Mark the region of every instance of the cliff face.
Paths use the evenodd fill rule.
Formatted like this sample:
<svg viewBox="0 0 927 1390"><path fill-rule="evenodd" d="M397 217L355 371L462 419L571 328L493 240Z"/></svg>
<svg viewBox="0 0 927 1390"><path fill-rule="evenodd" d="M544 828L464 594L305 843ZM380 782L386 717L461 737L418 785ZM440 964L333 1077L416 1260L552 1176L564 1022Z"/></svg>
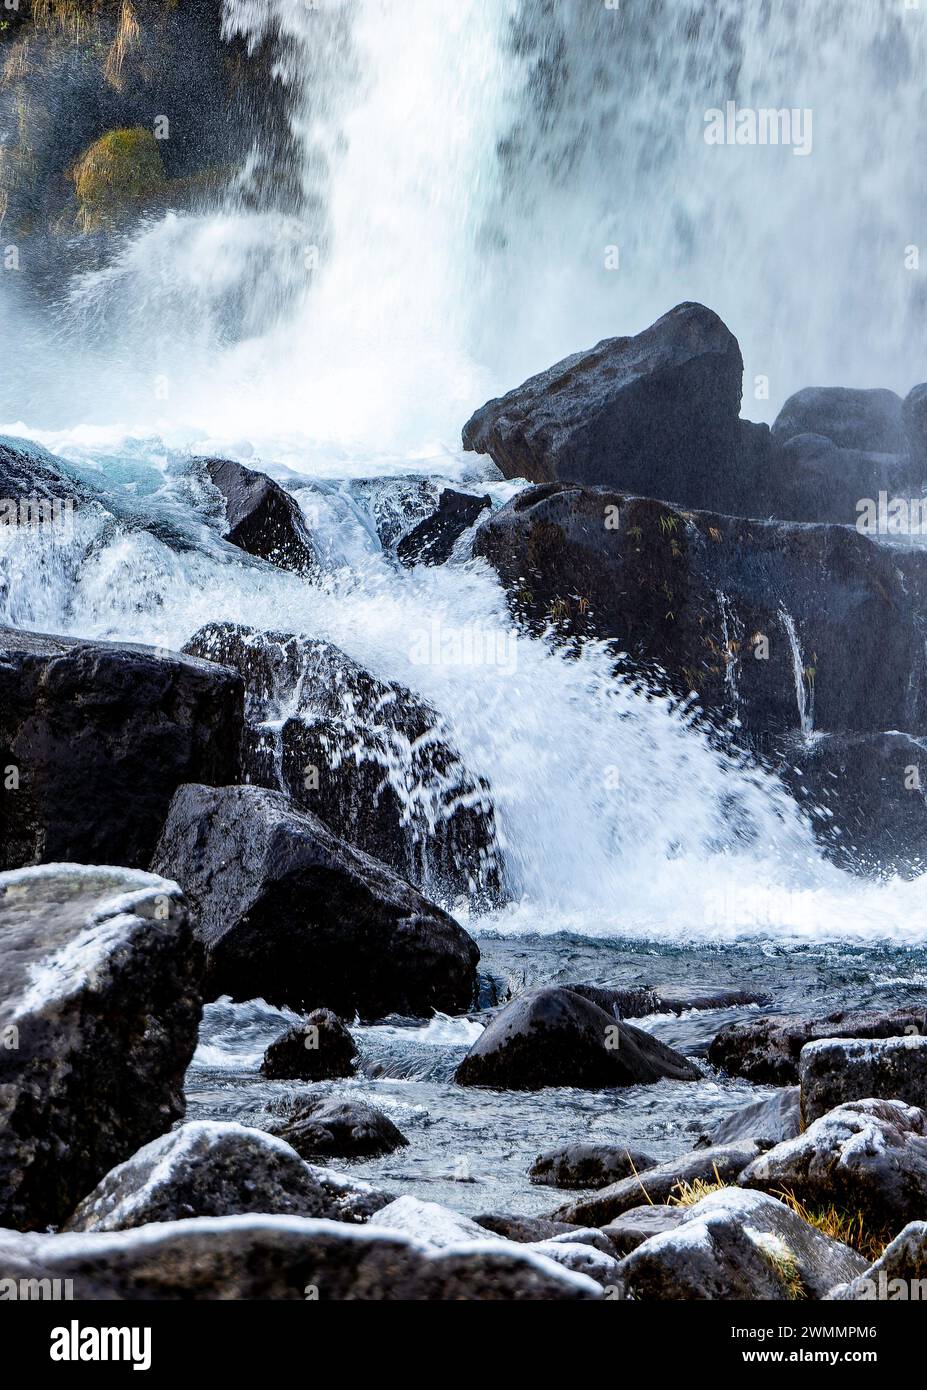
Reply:
<svg viewBox="0 0 927 1390"><path fill-rule="evenodd" d="M212 207L226 194L252 147L273 145L274 131L286 128L284 92L272 72L272 38L249 55L241 41L222 36L222 0L19 0L18 8L0 11L0 232L5 243L29 241L30 253L21 268L57 279L62 266L91 258L97 236L148 209Z"/></svg>

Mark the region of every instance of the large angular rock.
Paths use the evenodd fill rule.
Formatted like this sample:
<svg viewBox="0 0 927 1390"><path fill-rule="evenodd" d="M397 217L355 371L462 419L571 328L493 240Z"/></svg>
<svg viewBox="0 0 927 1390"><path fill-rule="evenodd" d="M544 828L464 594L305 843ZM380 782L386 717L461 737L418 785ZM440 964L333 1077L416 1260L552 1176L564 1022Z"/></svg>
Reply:
<svg viewBox="0 0 927 1390"><path fill-rule="evenodd" d="M655 1205L665 1204L678 1195L681 1186L699 1181L706 1183L731 1183L759 1155L760 1147L754 1140L746 1139L731 1144L716 1146L690 1152L618 1181L587 1196L577 1198L560 1206L551 1215L551 1219L579 1225L605 1226L626 1212L648 1200Z"/></svg>
<svg viewBox="0 0 927 1390"><path fill-rule="evenodd" d="M294 808L285 795L256 787L185 786L175 795L152 863L182 884L195 908L199 932L207 949L207 997L229 994L236 999L262 998L304 1010L325 1006L344 1016L379 1017L394 1012L424 1016L436 1010L452 1013L465 1010L473 999L479 949L454 920L385 866L339 839L318 818Z"/></svg>
<svg viewBox="0 0 927 1390"><path fill-rule="evenodd" d="M774 439L783 443L798 436L813 435L826 438L840 448L887 455L901 455L907 452L902 400L895 392L886 389L816 388L801 389L788 398L771 428Z"/></svg>
<svg viewBox="0 0 927 1390"><path fill-rule="evenodd" d="M452 899L462 893L483 900L497 900L502 890L502 865L490 788L486 780L471 773L454 747L449 729L437 711L398 683L380 681L332 644L281 632L262 632L229 624L210 624L195 635L185 650L239 670L245 682L247 715L251 728L245 755L244 780L286 791L299 806L319 816L333 830L436 897Z"/></svg>
<svg viewBox="0 0 927 1390"><path fill-rule="evenodd" d="M705 1146L726 1144L745 1139L754 1139L764 1148L798 1136L801 1126L800 1089L796 1087L787 1087L738 1109L717 1125L705 1138Z"/></svg>
<svg viewBox="0 0 927 1390"><path fill-rule="evenodd" d="M355 1069L357 1050L353 1037L343 1021L327 1009L318 1009L309 1013L303 1022L288 1029L267 1048L261 1066L262 1074L271 1079L299 1079L309 1081L322 1081L351 1075Z"/></svg>
<svg viewBox="0 0 927 1390"><path fill-rule="evenodd" d="M602 1188L633 1174L642 1172L655 1166L656 1160L641 1152L624 1146L601 1143L578 1143L545 1152L538 1156L527 1173L532 1183L566 1189L575 1188Z"/></svg>
<svg viewBox="0 0 927 1390"><path fill-rule="evenodd" d="M927 1301L927 1221L914 1221L903 1228L887 1246L880 1258L854 1279L836 1286L827 1295L827 1299L842 1301Z"/></svg>
<svg viewBox="0 0 927 1390"><path fill-rule="evenodd" d="M659 497L684 505L734 511L743 505L747 489L738 458L743 432L739 417L744 363L736 340L715 313L699 304L687 303L677 306L636 337L607 339L588 352L577 353L477 411L462 431L465 449L489 454L505 476L539 483L566 482L606 486Z"/></svg>
<svg viewBox="0 0 927 1390"><path fill-rule="evenodd" d="M314 577L321 568L309 529L297 502L282 488L265 475L228 460L208 459L202 462L210 480L224 498L226 512L225 539L248 553L282 568L307 577Z"/></svg>
<svg viewBox="0 0 927 1390"><path fill-rule="evenodd" d="M480 1301L601 1299L602 1287L587 1276L563 1268L541 1254L503 1241L497 1249L467 1244L438 1249L388 1230L292 1216L243 1215L156 1224L137 1231L40 1235L0 1231L0 1268L6 1281L45 1279L71 1281L73 1296L81 1300L147 1299L335 1301Z"/></svg>
<svg viewBox="0 0 927 1390"><path fill-rule="evenodd" d="M168 1128L184 1114L183 1077L195 1050L201 1008L200 979L203 954L191 928L185 903L175 884L128 869L54 865L0 874L0 1225L37 1229L61 1222L109 1169Z"/></svg>
<svg viewBox="0 0 927 1390"><path fill-rule="evenodd" d="M686 1211L677 1227L646 1240L620 1262L620 1277L623 1296L636 1300L789 1300L825 1297L830 1289L859 1273L866 1263L856 1252L822 1234L775 1198L728 1189L714 1193Z"/></svg>
<svg viewBox="0 0 927 1390"><path fill-rule="evenodd" d="M918 1031L907 1036L882 1039L825 1039L807 1044L802 1050L799 1061L802 1118L805 1127L842 1104L871 1097L887 1100L899 1100L927 1112L927 1037Z"/></svg>
<svg viewBox="0 0 927 1390"><path fill-rule="evenodd" d="M300 1101L280 1119L274 1122L274 1132L304 1158L369 1158L407 1146L408 1141L395 1124L381 1111L365 1102L340 1100L336 1097L324 1096Z"/></svg>
<svg viewBox="0 0 927 1390"><path fill-rule="evenodd" d="M236 776L242 724L242 682L236 673L202 661L140 646L49 636L0 627L0 870L40 862L120 863L130 867L147 867L174 792L184 781L224 782Z"/></svg>
<svg viewBox="0 0 927 1390"><path fill-rule="evenodd" d="M886 1038L906 1035L911 1028L921 1029L925 1019L925 1009L912 1007L890 1011L842 1010L822 1017L776 1015L732 1023L721 1030L708 1048L708 1060L714 1066L732 1075L742 1076L756 1083L786 1086L799 1083L799 1053L808 1042L823 1038Z"/></svg>
<svg viewBox="0 0 927 1390"><path fill-rule="evenodd" d="M589 634L614 640L626 657L619 668L684 698L695 691L706 714L733 727L742 741L763 754L780 751L796 733L906 731L917 733L927 727L927 661L923 614L927 591L927 551L880 545L851 528L752 521L679 509L605 489L552 485L525 491L478 526L473 550L496 568L521 618L538 629L554 629L565 640Z"/></svg>
<svg viewBox="0 0 927 1390"><path fill-rule="evenodd" d="M434 565L443 564L449 559L459 537L475 523L482 512L492 505L488 494L481 497L446 489L441 492L436 511L420 522L400 540L396 548L396 556L407 568L419 564Z"/></svg>
<svg viewBox="0 0 927 1390"><path fill-rule="evenodd" d="M458 1084L510 1089L538 1089L546 1086L605 1087L652 1083L662 1079L692 1081L701 1074L685 1057L638 1028L619 1022L583 996L563 987L548 987L527 992L514 1000L494 1017L458 1067L454 1077Z"/></svg>
<svg viewBox="0 0 927 1390"><path fill-rule="evenodd" d="M361 1182L353 1186L347 1179L310 1167L284 1140L234 1122L192 1121L154 1140L109 1173L81 1202L64 1227L69 1231L96 1232L126 1230L156 1222L251 1213L362 1220L394 1199Z"/></svg>
<svg viewBox="0 0 927 1390"><path fill-rule="evenodd" d="M740 1186L772 1192L789 1191L808 1207L834 1204L851 1212L862 1212L871 1227L896 1232L907 1222L918 1219L927 1205L927 1113L898 1101L866 1099L841 1105L814 1122L802 1134L771 1149L754 1160L738 1177Z"/></svg>

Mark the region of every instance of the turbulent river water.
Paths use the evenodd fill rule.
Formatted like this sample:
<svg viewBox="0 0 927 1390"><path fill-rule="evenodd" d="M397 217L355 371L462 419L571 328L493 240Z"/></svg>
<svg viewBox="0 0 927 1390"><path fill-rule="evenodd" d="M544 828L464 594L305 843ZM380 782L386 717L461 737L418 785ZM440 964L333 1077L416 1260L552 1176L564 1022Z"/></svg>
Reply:
<svg viewBox="0 0 927 1390"><path fill-rule="evenodd" d="M461 544L448 566L402 570L382 549L371 520L370 491L404 498L412 478L477 486L501 505L518 488L458 445L461 423L488 396L602 335L637 331L681 299L699 298L721 312L744 344L747 414L762 419L795 387L823 381L908 388L922 375L924 316L916 281L894 267L923 220L922 179L902 160L872 159L872 147L891 148L924 116L925 35L897 8L856 0L771 5L678 0L613 9L536 0L345 0L311 7L294 0L226 0L227 29L256 39L275 22L302 163L299 206L253 212L245 172L223 210L148 222L116 244L104 267L76 278L49 318L0 305L4 333L29 347L0 385L2 431L40 441L106 493L108 511L80 515L70 542L0 537L0 619L39 629L180 647L203 622L224 619L326 637L370 669L427 697L446 717L467 765L493 785L511 902L479 919L452 903L481 944L486 970L513 985L550 979L761 986L786 1011L927 998L927 890L924 880L861 881L828 864L781 786L708 740L687 711L613 680L607 655L593 644L576 660L515 629L496 577ZM551 1205L523 1179L527 1159L559 1139L613 1136L665 1155L754 1092L743 1082L497 1097L445 1084L481 1022L443 1019L357 1030L370 1075L346 1085L389 1111L413 1145L363 1171L467 1209ZM220 540L218 520L190 474L191 455L236 457L293 487L325 549L326 576L316 585L249 560ZM210 1005L189 1083L191 1115L258 1118L278 1101L283 1084L259 1082L256 1065L284 1016L260 1002ZM815 158L705 146L702 113L729 100L815 109ZM733 1011L646 1022L666 1040L697 1054ZM751 399L756 377L768 377L771 397ZM604 266L610 246L620 249L618 273Z"/></svg>

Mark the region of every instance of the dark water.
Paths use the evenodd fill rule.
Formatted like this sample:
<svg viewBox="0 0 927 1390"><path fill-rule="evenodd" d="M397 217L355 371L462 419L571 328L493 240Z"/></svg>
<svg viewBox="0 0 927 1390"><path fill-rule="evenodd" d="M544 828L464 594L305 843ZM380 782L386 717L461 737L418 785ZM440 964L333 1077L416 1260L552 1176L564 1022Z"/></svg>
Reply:
<svg viewBox="0 0 927 1390"><path fill-rule="evenodd" d="M595 941L566 936L480 938L484 972L513 993L540 983L590 981L602 984L670 987L739 987L769 994L770 1004L642 1019L635 1022L698 1061L705 1072L703 1081L599 1091L552 1088L535 1093L501 1092L456 1087L450 1078L480 1030L479 1015L458 1019L438 1018L427 1024L359 1026L354 1030L363 1064L382 1074L318 1085L266 1081L257 1073L265 1046L296 1016L256 1001L247 1004L215 1003L206 1008L199 1049L187 1079L189 1118L234 1119L264 1127L280 1102L295 1095L326 1092L370 1102L388 1114L411 1142L408 1148L376 1160L332 1165L400 1193L406 1192L471 1213L501 1209L525 1214L548 1212L561 1200L554 1189L530 1185L525 1172L539 1151L571 1141L610 1141L635 1145L661 1160L683 1152L724 1116L772 1089L721 1077L703 1059L710 1041L725 1023L765 1012L822 1015L843 1007L891 1008L927 1002L927 947L757 944L717 947Z"/></svg>

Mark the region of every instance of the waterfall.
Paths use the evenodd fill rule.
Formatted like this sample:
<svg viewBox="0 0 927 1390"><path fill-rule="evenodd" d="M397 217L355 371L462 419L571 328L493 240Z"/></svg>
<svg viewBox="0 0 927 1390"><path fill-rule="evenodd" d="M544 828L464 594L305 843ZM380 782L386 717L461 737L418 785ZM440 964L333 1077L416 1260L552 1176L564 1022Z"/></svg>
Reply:
<svg viewBox="0 0 927 1390"><path fill-rule="evenodd" d="M789 646L795 684L797 709L799 718L799 726L802 736L807 739L813 733L814 715L814 677L805 664L795 624L791 614L783 607L779 608L779 617L786 634Z"/></svg>

